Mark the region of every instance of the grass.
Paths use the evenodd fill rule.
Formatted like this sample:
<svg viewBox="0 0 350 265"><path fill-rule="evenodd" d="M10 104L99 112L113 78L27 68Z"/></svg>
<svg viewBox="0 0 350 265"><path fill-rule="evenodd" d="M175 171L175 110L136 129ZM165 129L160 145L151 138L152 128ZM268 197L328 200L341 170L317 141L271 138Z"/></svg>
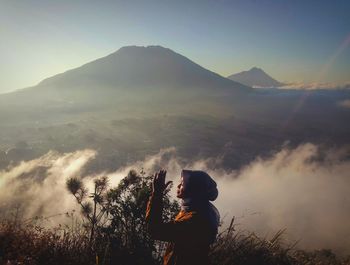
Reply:
<svg viewBox="0 0 350 265"><path fill-rule="evenodd" d="M283 243L283 235L286 230L280 230L270 239L258 237L255 233L249 232L235 231L234 219L232 219L230 225L226 230L219 234L216 242L212 245L210 254L212 265L227 265L231 264L238 265L332 265L350 265L350 255L346 258L339 258L331 250L323 249L310 252L296 249L296 242L292 245L287 245Z"/></svg>
<svg viewBox="0 0 350 265"><path fill-rule="evenodd" d="M71 232L66 228L60 226L54 229L45 229L39 226L28 224L20 225L7 221L0 222L0 264L53 265L59 264L90 265L103 264L107 265L112 264L160 264L160 258L161 254L154 249L153 260L148 260L144 258L142 253L131 253L126 250L112 248L111 242L98 238L94 247L90 244L89 235L82 230L80 231ZM229 228L219 234L217 240L211 247L210 257L212 261L212 265L278 265L350 265L350 256L347 258L339 258L331 250L319 250L311 252L297 250L292 246L284 246L281 242L283 238L283 229L275 234L271 239L261 238L252 233L234 231L233 219Z"/></svg>
<svg viewBox="0 0 350 265"><path fill-rule="evenodd" d="M39 226L31 225L17 225L11 222L3 221L0 225L0 264L24 264L28 265L41 264L95 264L93 261L94 255L89 246L89 240L84 234L68 232L60 227L53 229L45 229Z"/></svg>

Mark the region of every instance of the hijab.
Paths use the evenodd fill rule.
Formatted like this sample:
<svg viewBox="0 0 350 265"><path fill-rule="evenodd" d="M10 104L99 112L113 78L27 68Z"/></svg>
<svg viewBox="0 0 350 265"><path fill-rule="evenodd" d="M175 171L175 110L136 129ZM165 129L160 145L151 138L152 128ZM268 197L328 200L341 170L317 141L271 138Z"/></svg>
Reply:
<svg viewBox="0 0 350 265"><path fill-rule="evenodd" d="M209 220L211 231L211 236L210 243L214 242L218 232L218 228L220 220L220 216L217 208L209 201L214 201L218 196L218 191L216 182L204 171L182 170L181 174L183 179L184 198L182 200L181 209L186 212L191 211L196 211L203 216Z"/></svg>

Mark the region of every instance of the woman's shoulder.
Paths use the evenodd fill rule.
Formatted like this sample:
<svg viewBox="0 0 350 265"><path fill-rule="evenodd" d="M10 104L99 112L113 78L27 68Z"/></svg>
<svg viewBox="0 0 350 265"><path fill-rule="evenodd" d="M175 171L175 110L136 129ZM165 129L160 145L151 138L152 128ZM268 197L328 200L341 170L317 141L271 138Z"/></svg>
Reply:
<svg viewBox="0 0 350 265"><path fill-rule="evenodd" d="M175 220L175 222L177 222L189 220L193 218L196 214L197 213L192 211L186 212L188 211L182 211L182 210L176 215Z"/></svg>
<svg viewBox="0 0 350 265"><path fill-rule="evenodd" d="M201 214L196 211L180 211L175 218L174 222L184 222L188 221L195 222L203 222L205 219Z"/></svg>

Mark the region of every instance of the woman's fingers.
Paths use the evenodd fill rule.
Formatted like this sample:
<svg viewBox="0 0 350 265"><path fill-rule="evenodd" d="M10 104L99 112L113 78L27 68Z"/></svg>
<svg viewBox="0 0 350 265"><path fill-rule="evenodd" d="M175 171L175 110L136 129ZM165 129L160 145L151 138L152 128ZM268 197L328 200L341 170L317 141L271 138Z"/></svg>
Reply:
<svg viewBox="0 0 350 265"><path fill-rule="evenodd" d="M159 173L161 177L163 177L163 173L164 175L163 170L159 170Z"/></svg>
<svg viewBox="0 0 350 265"><path fill-rule="evenodd" d="M163 193L164 195L170 190L167 190L168 188L172 183L172 181L168 181L165 185L164 188Z"/></svg>
<svg viewBox="0 0 350 265"><path fill-rule="evenodd" d="M168 181L165 185L165 189L167 189L169 185L170 185L174 182L172 181Z"/></svg>
<svg viewBox="0 0 350 265"><path fill-rule="evenodd" d="M153 185L154 192L155 191L162 192L170 185L171 181L170 181L165 184L166 172L166 170L162 170L164 169L160 170L154 174Z"/></svg>
<svg viewBox="0 0 350 265"><path fill-rule="evenodd" d="M160 170L159 173L160 178L160 182L163 184L165 181L165 176L163 170Z"/></svg>
<svg viewBox="0 0 350 265"><path fill-rule="evenodd" d="M157 171L154 175L154 181L155 183L158 179L158 173Z"/></svg>
<svg viewBox="0 0 350 265"><path fill-rule="evenodd" d="M160 182L165 184L165 180L166 172L165 170L160 170L159 173L159 178Z"/></svg>

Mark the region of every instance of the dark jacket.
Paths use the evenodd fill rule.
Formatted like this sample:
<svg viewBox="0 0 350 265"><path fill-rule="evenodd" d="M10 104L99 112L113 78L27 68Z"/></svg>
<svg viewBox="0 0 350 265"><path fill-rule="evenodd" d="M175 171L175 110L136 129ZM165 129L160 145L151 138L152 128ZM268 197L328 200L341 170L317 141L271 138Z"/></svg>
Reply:
<svg viewBox="0 0 350 265"><path fill-rule="evenodd" d="M149 232L154 239L169 242L164 257L164 265L209 265L209 259L208 257L211 234L209 221L196 211L191 211L187 212L183 211L179 212L174 221L168 222L166 223L162 221L162 214L163 206L162 197L154 194L150 197L147 207L146 216L146 220Z"/></svg>

